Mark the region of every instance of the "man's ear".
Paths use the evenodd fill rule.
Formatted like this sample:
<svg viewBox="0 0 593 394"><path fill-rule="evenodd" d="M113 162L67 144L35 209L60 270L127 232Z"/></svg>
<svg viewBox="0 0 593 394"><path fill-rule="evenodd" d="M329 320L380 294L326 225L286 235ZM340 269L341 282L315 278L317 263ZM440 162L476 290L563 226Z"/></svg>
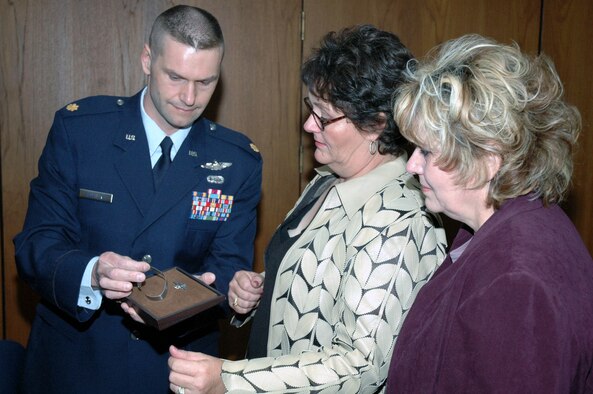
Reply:
<svg viewBox="0 0 593 394"><path fill-rule="evenodd" d="M141 62L142 68L145 74L145 75L149 76L150 75L151 63L151 56L152 56L150 48L147 43L145 44L141 54Z"/></svg>

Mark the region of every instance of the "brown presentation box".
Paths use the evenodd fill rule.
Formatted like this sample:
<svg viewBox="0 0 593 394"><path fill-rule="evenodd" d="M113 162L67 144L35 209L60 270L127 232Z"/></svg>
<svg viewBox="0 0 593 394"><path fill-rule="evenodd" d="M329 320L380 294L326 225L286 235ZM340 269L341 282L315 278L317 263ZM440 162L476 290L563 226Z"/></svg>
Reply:
<svg viewBox="0 0 593 394"><path fill-rule="evenodd" d="M167 282L168 290L163 300L154 300L146 297L160 294L164 283L163 279L156 275L149 277L140 289L135 286L132 293L127 299L128 303L132 306L147 324L156 328L162 330L182 321L216 305L223 301L225 297L219 292L177 266L163 272Z"/></svg>

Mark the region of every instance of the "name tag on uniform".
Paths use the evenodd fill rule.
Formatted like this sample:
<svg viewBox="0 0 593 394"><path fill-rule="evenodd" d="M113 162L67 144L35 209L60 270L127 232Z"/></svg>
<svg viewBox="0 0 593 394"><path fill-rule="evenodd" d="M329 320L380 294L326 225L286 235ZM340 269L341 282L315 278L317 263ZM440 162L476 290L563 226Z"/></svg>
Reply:
<svg viewBox="0 0 593 394"><path fill-rule="evenodd" d="M82 187L79 191L79 198L89 199L92 200L104 202L108 203L112 203L113 199L113 194L90 190L88 189L82 189Z"/></svg>

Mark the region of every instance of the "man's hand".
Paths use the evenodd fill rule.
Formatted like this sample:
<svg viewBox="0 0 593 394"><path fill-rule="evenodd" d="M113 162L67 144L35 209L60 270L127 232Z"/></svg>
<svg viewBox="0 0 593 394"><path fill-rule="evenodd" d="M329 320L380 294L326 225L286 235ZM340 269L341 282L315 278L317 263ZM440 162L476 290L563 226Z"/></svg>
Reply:
<svg viewBox="0 0 593 394"><path fill-rule="evenodd" d="M134 283L142 282L146 280L145 272L151 268L148 263L136 261L126 256L122 256L112 252L105 252L100 255L93 269L92 282L93 288L100 289L104 297L114 300L118 300L130 296Z"/></svg>
<svg viewBox="0 0 593 394"><path fill-rule="evenodd" d="M208 272L206 272L200 275L196 275L194 276L203 282L208 285L212 285L215 281L216 277L214 273Z"/></svg>

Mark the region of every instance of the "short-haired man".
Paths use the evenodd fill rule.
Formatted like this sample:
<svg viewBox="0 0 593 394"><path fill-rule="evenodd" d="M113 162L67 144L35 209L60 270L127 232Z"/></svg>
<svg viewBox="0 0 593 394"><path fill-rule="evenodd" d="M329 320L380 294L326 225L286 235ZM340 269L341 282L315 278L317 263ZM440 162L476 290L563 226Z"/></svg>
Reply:
<svg viewBox="0 0 593 394"><path fill-rule="evenodd" d="M236 270L251 268L256 227L256 208L260 198L262 160L255 145L243 135L212 122L202 116L219 80L224 48L222 32L215 18L203 9L177 5L158 16L141 56L141 64L148 81L146 88L132 97L95 96L72 102L57 112L39 163L39 176L32 181L28 210L23 231L15 237L16 256L19 274L41 297L29 339L24 392L65 393L168 393L168 346L172 344L213 354L218 351L217 307L199 315L198 319L158 331L127 316L134 313L123 299L129 295L135 282L144 282L150 263L161 271L176 266L197 274L226 294L229 282Z"/></svg>

